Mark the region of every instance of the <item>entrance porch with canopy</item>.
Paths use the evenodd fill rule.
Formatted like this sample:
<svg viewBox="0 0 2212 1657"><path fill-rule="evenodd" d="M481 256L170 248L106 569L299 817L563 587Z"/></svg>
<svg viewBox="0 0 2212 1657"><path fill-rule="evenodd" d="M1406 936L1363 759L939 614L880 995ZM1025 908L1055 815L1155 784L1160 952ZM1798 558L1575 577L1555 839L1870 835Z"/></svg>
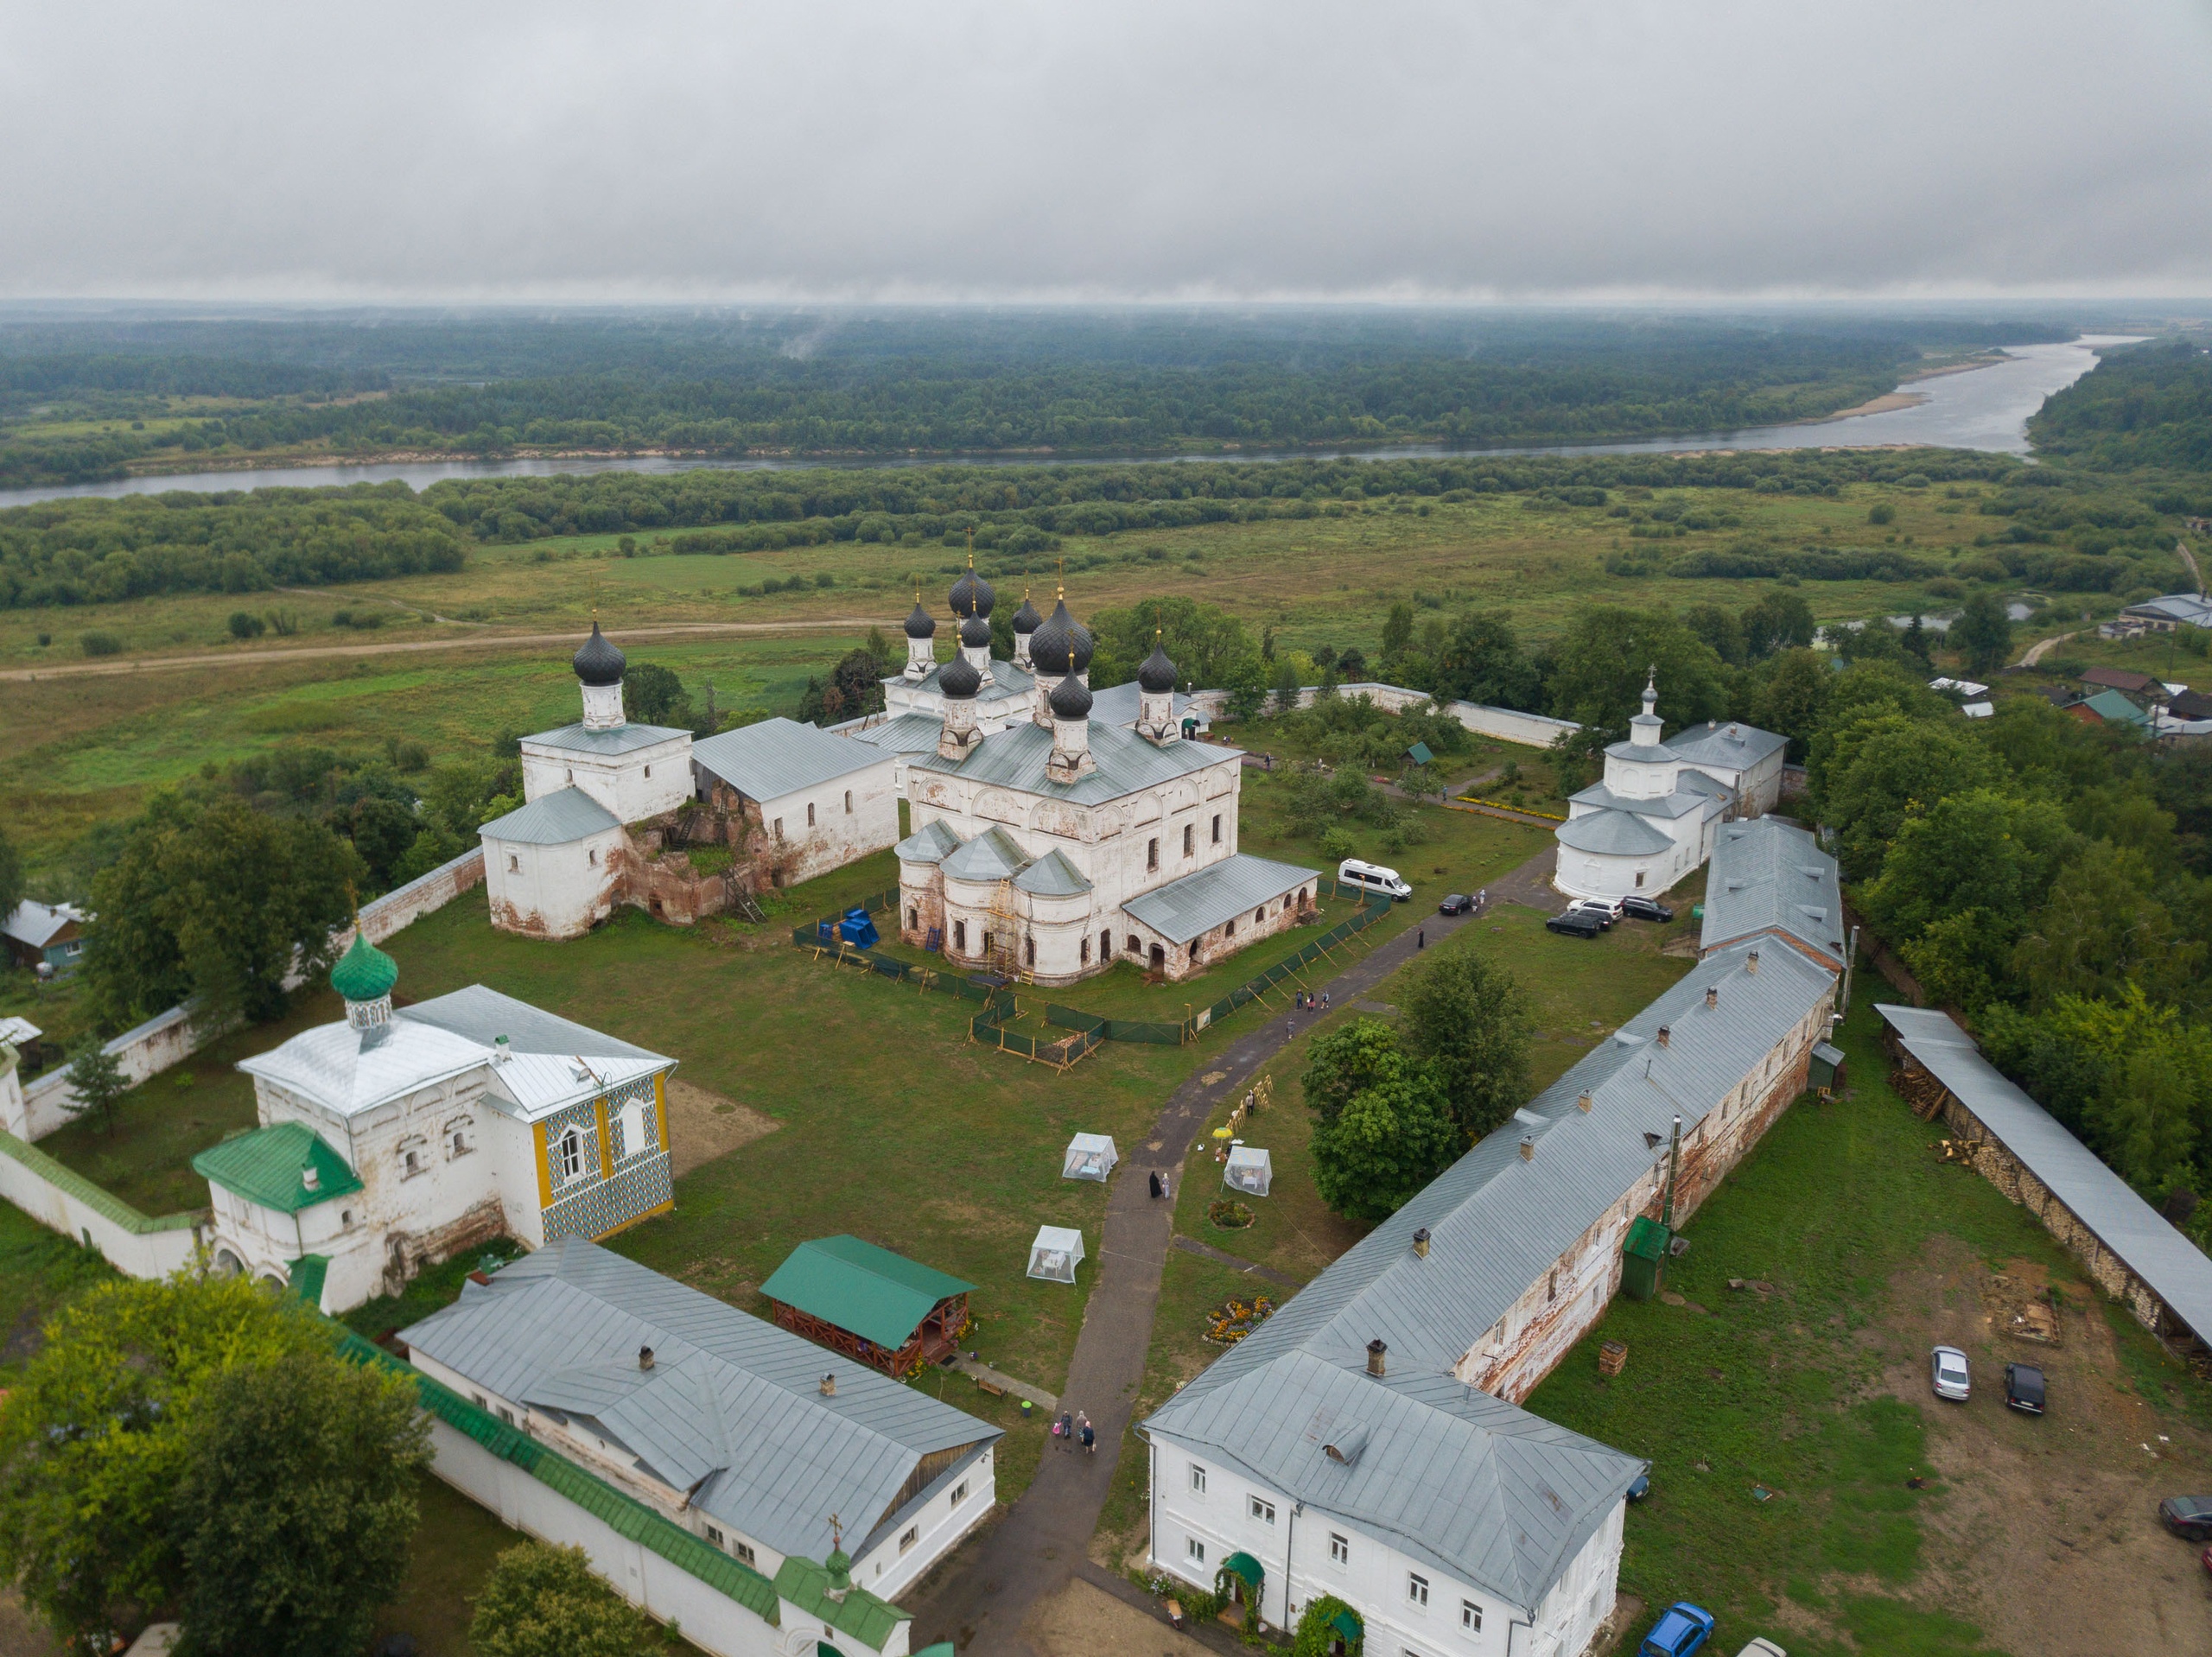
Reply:
<svg viewBox="0 0 2212 1657"><path fill-rule="evenodd" d="M957 1355L957 1339L969 1323L968 1298L974 1286L849 1235L802 1242L761 1287L779 1325L895 1377Z"/></svg>

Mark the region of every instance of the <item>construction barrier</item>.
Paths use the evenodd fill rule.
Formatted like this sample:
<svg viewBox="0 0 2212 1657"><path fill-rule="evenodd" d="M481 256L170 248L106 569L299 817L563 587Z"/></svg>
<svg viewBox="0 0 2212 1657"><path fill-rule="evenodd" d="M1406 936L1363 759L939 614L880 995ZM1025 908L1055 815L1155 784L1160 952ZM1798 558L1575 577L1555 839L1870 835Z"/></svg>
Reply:
<svg viewBox="0 0 2212 1657"><path fill-rule="evenodd" d="M1048 1002L1041 1012L1046 1024L1075 1032L1056 1043L1004 1030L1003 1023L1020 1015L1021 1007L1010 988L976 983L958 971L919 965L852 944L837 931L845 911L792 931L793 943L838 964L850 964L898 981L984 1003L983 1011L971 1018L969 1037L984 1044L1065 1069L1107 1042L1180 1045L1193 1040L1214 1022L1287 982L1301 981L1306 968L1390 913L1392 900L1323 875L1316 884L1332 896L1353 898L1360 905L1357 912L1217 1000L1179 1021L1119 1019ZM896 907L899 893L893 888L856 903L872 913Z"/></svg>

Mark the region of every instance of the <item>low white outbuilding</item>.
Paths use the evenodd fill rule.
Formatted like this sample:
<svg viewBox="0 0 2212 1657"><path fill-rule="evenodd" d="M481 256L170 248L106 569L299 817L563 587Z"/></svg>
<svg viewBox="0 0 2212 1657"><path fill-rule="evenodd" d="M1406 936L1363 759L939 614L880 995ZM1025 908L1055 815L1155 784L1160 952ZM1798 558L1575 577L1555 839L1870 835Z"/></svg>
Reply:
<svg viewBox="0 0 2212 1657"><path fill-rule="evenodd" d="M1243 1193L1262 1197L1268 1196L1272 1173L1269 1152L1266 1149L1238 1146L1230 1150L1224 1170L1224 1184Z"/></svg>
<svg viewBox="0 0 2212 1657"><path fill-rule="evenodd" d="M1104 1182L1119 1159L1116 1148L1111 1136L1078 1133L1071 1140L1064 1159L1063 1178Z"/></svg>
<svg viewBox="0 0 2212 1657"><path fill-rule="evenodd" d="M1041 1225L1031 1247L1027 1273L1028 1277L1071 1284L1076 1281L1076 1267L1085 1256L1082 1235L1079 1229Z"/></svg>

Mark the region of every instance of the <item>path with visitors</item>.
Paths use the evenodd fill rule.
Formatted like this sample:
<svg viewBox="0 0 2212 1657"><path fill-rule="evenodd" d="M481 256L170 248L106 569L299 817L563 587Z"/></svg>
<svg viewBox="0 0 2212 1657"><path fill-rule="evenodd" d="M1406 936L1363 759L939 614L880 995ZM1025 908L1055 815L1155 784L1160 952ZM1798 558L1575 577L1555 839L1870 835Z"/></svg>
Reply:
<svg viewBox="0 0 2212 1657"><path fill-rule="evenodd" d="M1316 1015L1268 1016L1176 1088L1148 1139L1125 1158L1109 1194L1094 1284L1062 1396L1063 1408L1087 1410L1104 1451L1097 1456L1046 1457L1028 1489L915 1608L914 1644L951 1640L964 1657L1030 1657L1023 1627L1034 1604L1059 1590L1081 1567L1103 1508L1144 1368L1166 1257L1174 1241L1173 1204L1150 1198L1148 1173L1180 1177L1183 1158L1217 1105L1239 1090ZM1437 943L1479 917L1430 915L1344 969L1321 987L1339 1006L1357 1000L1417 955L1422 942ZM1491 902L1535 900L1546 910L1550 848L1491 885Z"/></svg>

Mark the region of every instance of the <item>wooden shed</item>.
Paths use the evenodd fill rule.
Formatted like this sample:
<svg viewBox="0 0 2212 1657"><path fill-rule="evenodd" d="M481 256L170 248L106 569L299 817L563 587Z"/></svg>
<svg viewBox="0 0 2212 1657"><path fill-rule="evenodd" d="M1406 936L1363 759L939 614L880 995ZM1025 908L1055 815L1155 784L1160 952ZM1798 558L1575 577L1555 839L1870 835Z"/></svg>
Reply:
<svg viewBox="0 0 2212 1657"><path fill-rule="evenodd" d="M802 1242L762 1286L777 1324L896 1377L951 1355L969 1319L968 1298L974 1286L849 1235Z"/></svg>

